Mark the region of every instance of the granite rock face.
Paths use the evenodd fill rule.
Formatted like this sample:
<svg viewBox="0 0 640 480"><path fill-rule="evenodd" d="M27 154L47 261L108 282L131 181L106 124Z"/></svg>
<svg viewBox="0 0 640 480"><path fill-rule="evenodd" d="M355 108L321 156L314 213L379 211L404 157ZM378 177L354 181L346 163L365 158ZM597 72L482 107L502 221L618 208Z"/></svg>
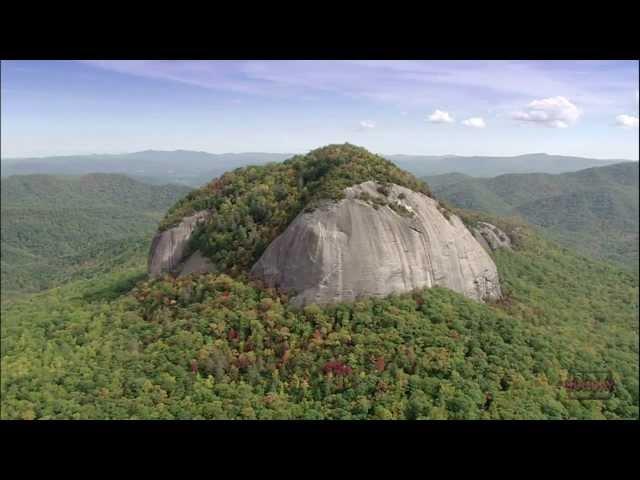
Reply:
<svg viewBox="0 0 640 480"><path fill-rule="evenodd" d="M149 274L152 278L156 278L166 273L179 273L183 268L182 263L188 241L197 225L206 220L210 215L209 211L203 210L185 218L176 226L158 233L153 237L148 263L148 268ZM190 257L191 263L189 268L193 270L201 267L197 267L198 263L196 260L191 260L192 256Z"/></svg>
<svg viewBox="0 0 640 480"><path fill-rule="evenodd" d="M503 231L497 227L487 222L478 222L478 225L473 230L473 234L476 239L487 251L494 251L500 248L504 248L511 249L511 241L508 235Z"/></svg>
<svg viewBox="0 0 640 480"><path fill-rule="evenodd" d="M346 198L337 202L329 202L311 212L299 214L283 233L272 242L252 269L250 274L271 286L294 293L292 304L300 306L313 303L324 304L411 291L416 288L438 286L447 287L477 301L500 298L501 292L496 266L490 256L456 215L445 218L436 201L425 195L397 185L385 187L370 181L345 189Z"/></svg>

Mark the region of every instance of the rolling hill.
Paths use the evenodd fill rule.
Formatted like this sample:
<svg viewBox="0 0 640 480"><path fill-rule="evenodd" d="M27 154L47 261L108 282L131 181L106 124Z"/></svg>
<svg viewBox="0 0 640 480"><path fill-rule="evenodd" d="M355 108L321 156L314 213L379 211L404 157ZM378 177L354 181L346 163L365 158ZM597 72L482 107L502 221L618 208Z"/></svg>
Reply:
<svg viewBox="0 0 640 480"><path fill-rule="evenodd" d="M638 220L639 174L637 162L626 162L612 165L556 175L542 174L510 174L487 179L455 174L426 177L436 196L457 207L507 216L517 216L539 227L544 234L564 245L596 258L612 261L630 268L638 269Z"/></svg>
<svg viewBox="0 0 640 480"><path fill-rule="evenodd" d="M638 419L638 277L630 272L584 257L545 239L520 221L458 209L452 211L468 225L481 221L493 223L510 237L512 248L492 251L504 294L500 300L481 303L444 287L424 288L380 298L362 298L333 305L296 307L287 294L245 276L267 245L291 223L294 212L325 208L318 200L340 202L344 187L367 180L388 181L429 193L420 181L362 150L349 145L325 147L281 165L239 170L190 194L169 210L160 228L167 229L192 211L215 206L220 218L201 228L195 242L223 271L177 277L145 278L144 258L111 267L111 271L2 305L1 416L7 419L589 419ZM611 387L585 399L570 386L581 379L596 381L593 371L604 371ZM388 205L375 204L371 208L387 209Z"/></svg>
<svg viewBox="0 0 640 480"><path fill-rule="evenodd" d="M149 236L168 207L189 191L186 187L173 185L155 186L139 182L125 176L112 174L92 174L79 177L40 175L12 176L1 180L1 205L2 223L1 244L2 292L3 298L23 292L42 290L80 276L87 278L101 271L108 271L112 265L125 263L134 255L144 255L148 248Z"/></svg>

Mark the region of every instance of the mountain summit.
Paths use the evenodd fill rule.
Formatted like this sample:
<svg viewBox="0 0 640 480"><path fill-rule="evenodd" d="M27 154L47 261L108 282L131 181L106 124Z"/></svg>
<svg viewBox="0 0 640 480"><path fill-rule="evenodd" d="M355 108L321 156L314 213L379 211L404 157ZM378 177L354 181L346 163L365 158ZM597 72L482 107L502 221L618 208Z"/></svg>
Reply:
<svg viewBox="0 0 640 480"><path fill-rule="evenodd" d="M497 271L489 252L476 237L486 230L470 232L460 219L433 199L427 185L387 160L356 146L346 144L327 146L277 164L242 168L228 173L190 194L170 210L153 242L149 260L149 270L152 278L167 273L182 275L193 273L220 272L251 277L290 294L294 305L323 304L405 292L424 287L444 286L475 300L498 299L501 294Z"/></svg>

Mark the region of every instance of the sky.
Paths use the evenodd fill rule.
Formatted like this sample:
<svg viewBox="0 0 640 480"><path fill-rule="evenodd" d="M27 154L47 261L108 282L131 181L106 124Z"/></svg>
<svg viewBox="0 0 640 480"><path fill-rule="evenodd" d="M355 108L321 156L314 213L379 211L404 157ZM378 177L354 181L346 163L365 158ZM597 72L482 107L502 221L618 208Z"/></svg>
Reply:
<svg viewBox="0 0 640 480"><path fill-rule="evenodd" d="M1 61L1 158L184 149L215 153L246 152L302 153L326 144L350 142L381 154L448 155L492 155L503 156L536 153L637 160L639 148L638 111L639 61L393 61L127 61Z"/></svg>

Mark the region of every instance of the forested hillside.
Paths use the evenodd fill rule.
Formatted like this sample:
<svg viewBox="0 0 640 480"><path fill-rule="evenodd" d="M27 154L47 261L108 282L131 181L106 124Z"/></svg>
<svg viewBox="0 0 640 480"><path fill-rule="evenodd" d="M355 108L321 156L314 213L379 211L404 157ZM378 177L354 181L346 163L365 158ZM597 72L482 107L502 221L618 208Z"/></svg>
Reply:
<svg viewBox="0 0 640 480"><path fill-rule="evenodd" d="M112 266L124 263L132 256L145 256L153 232L166 209L189 191L186 187L172 185L160 186L148 185L121 175L103 174L92 174L79 177L59 177L47 175L12 176L1 180L1 204L2 294L4 298L23 292L40 290L81 276L86 278L97 273L110 271Z"/></svg>
<svg viewBox="0 0 640 480"><path fill-rule="evenodd" d="M267 247L289 224L300 212L313 210L324 201L338 200L344 197L344 188L370 180L374 180L383 184L394 183L431 196L430 191L425 183L382 157L372 154L363 148L348 144L328 146L316 149L305 155L297 155L281 163L246 167L228 172L199 189L192 191L169 210L160 227L164 229L179 223L184 217L206 208L213 212L211 220L195 232L190 245L210 258L221 272L236 274L246 273Z"/></svg>
<svg viewBox="0 0 640 480"><path fill-rule="evenodd" d="M2 418L293 419L638 419L638 280L629 273L576 255L537 237L526 229L488 218L518 238L516 251L497 251L496 260L507 297L498 304L480 304L445 289L425 289L414 293L323 308L312 306L299 310L291 308L282 296L219 274L144 282L144 260L132 268L68 285L2 307ZM616 388L602 399L580 399L565 386L574 377L597 370L609 372Z"/></svg>
<svg viewBox="0 0 640 480"><path fill-rule="evenodd" d="M628 162L558 175L538 174L521 174L503 175L488 179L453 174L426 178L436 196L458 207L508 216L516 215L541 228L542 232L550 238L590 256L615 262L628 268L638 269L639 215L639 174L637 162Z"/></svg>
<svg viewBox="0 0 640 480"><path fill-rule="evenodd" d="M203 208L214 208L217 214L197 238L198 246L212 255L224 273L146 279L146 257L139 256L92 279L75 282L2 305L2 418L289 419L638 419L638 275L576 254L543 238L521 222L468 211L454 210L468 226L486 220L509 234L513 248L493 252L504 296L499 302L479 303L444 288L421 289L405 294L327 306L292 307L285 294L248 280L244 274L259 251L300 208L316 208L318 200L339 198L343 187L369 179L397 183L429 193L428 187L394 165L359 148L347 145L326 147L276 166L246 168L232 173L185 197L166 215L161 228L170 226L184 215ZM598 381L597 372L604 372L613 387L596 398L580 398L568 385L580 378Z"/></svg>

